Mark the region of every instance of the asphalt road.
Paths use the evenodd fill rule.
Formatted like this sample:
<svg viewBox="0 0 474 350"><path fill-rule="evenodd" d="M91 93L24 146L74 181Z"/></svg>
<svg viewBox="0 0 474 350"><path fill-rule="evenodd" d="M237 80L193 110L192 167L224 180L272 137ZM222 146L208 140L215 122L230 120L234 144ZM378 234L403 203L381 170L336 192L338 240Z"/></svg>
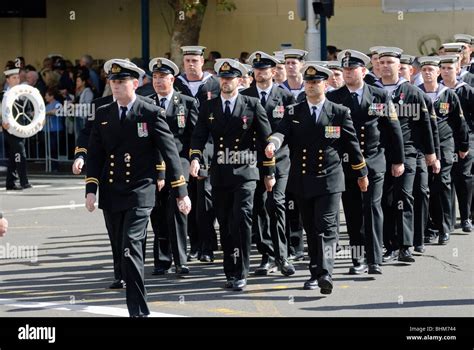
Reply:
<svg viewBox="0 0 474 350"><path fill-rule="evenodd" d="M474 233L468 234L456 230L447 246L429 245L423 255L417 254L415 264L393 263L383 266L383 275L375 277L347 275L351 264L350 257L342 255L336 261L334 275L335 289L331 295L325 297L318 290L306 291L301 287L308 276L307 261L296 263L297 274L286 278L277 272L265 277L249 277L247 290L241 293L223 289L224 279L220 251L214 264L190 263L191 274L185 278L178 278L173 273L163 276L152 276L152 232L150 227L147 245L146 282L149 304L153 316L230 316L275 317L282 316L305 317L331 317L342 316L365 317L389 316L394 317L474 317L474 253ZM127 316L124 291L106 289L113 276L111 251L101 211L97 210L90 215L84 207L84 186L81 178L31 177L32 189L19 192L0 190L0 206L10 223L9 234L0 240L0 317L55 317ZM260 258L254 249L251 259L252 270L259 264ZM347 237L342 226L341 245L347 244Z"/></svg>

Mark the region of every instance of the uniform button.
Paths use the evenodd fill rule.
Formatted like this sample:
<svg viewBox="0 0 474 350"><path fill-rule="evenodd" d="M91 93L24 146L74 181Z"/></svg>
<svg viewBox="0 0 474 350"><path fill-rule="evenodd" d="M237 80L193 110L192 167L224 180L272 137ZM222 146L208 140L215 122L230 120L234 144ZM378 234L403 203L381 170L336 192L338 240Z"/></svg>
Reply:
<svg viewBox="0 0 474 350"><path fill-rule="evenodd" d="M109 179L109 183L113 183L113 179Z"/></svg>
<svg viewBox="0 0 474 350"><path fill-rule="evenodd" d="M305 174L307 172L304 170L303 169L302 174Z"/></svg>
<svg viewBox="0 0 474 350"><path fill-rule="evenodd" d="M320 160L321 160L324 158L322 157L317 158Z"/></svg>
<svg viewBox="0 0 474 350"><path fill-rule="evenodd" d="M130 164L128 163L127 162L126 167L130 167Z"/></svg>
<svg viewBox="0 0 474 350"><path fill-rule="evenodd" d="M253 138L253 141L256 141L256 138Z"/></svg>
<svg viewBox="0 0 474 350"><path fill-rule="evenodd" d="M306 149L303 149L303 153L306 153Z"/></svg>
<svg viewBox="0 0 474 350"><path fill-rule="evenodd" d="M362 125L361 130L365 130L365 127L363 126Z"/></svg>
<svg viewBox="0 0 474 350"><path fill-rule="evenodd" d="M110 166L113 167L114 167L114 163L110 163Z"/></svg>
<svg viewBox="0 0 474 350"><path fill-rule="evenodd" d="M323 149L322 151L320 148L319 153L323 153Z"/></svg>
<svg viewBox="0 0 474 350"><path fill-rule="evenodd" d="M304 163L303 162L302 167L306 167L306 164Z"/></svg>
<svg viewBox="0 0 474 350"><path fill-rule="evenodd" d="M319 167L322 167L322 164L318 164Z"/></svg>
<svg viewBox="0 0 474 350"><path fill-rule="evenodd" d="M234 149L238 149L238 146L234 146Z"/></svg>
<svg viewBox="0 0 474 350"><path fill-rule="evenodd" d="M129 183L131 181L128 179L127 178L126 183Z"/></svg>
<svg viewBox="0 0 474 350"><path fill-rule="evenodd" d="M362 137L365 137L365 135L363 134L359 135Z"/></svg>
<svg viewBox="0 0 474 350"><path fill-rule="evenodd" d="M109 158L114 159L114 155L113 154L109 156L111 157Z"/></svg>
<svg viewBox="0 0 474 350"><path fill-rule="evenodd" d="M113 175L114 174L113 171L110 171L110 175Z"/></svg>
<svg viewBox="0 0 474 350"><path fill-rule="evenodd" d="M306 156L303 156L302 159L305 160L306 160Z"/></svg>
<svg viewBox="0 0 474 350"><path fill-rule="evenodd" d="M236 138L235 142L239 142L241 140L237 139Z"/></svg>
<svg viewBox="0 0 474 350"><path fill-rule="evenodd" d="M365 145L364 144L363 140L362 142L360 142L361 145Z"/></svg>
<svg viewBox="0 0 474 350"><path fill-rule="evenodd" d="M222 148L224 145L222 144L218 145Z"/></svg>
<svg viewBox="0 0 474 350"><path fill-rule="evenodd" d="M223 139L223 137L220 137L221 142Z"/></svg>
<svg viewBox="0 0 474 350"><path fill-rule="evenodd" d="M322 171L318 171L318 174L322 174Z"/></svg>
<svg viewBox="0 0 474 350"><path fill-rule="evenodd" d="M130 171L129 173L127 170L126 175L130 175Z"/></svg>

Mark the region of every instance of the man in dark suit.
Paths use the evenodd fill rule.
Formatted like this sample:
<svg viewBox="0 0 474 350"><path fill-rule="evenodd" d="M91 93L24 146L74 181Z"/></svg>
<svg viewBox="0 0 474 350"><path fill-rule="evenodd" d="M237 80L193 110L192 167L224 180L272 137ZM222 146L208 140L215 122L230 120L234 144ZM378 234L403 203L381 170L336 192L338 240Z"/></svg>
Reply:
<svg viewBox="0 0 474 350"><path fill-rule="evenodd" d="M198 176L202 153L210 134L215 146L210 173L213 195L213 202L219 224L221 241L224 255L224 270L227 280L225 287L240 291L244 289L247 283L246 279L249 271L251 238L253 199L257 181L261 178L257 164L257 139L263 143L271 132L271 127L264 109L257 98L240 95L238 91L239 79L247 69L240 63L231 59L218 59L215 65L215 69L220 77L221 92L219 97L205 102L201 105L198 121L192 137L190 153L191 157L190 174L194 177ZM263 160L263 170L267 186L275 181L274 176L275 158Z"/></svg>
<svg viewBox="0 0 474 350"><path fill-rule="evenodd" d="M173 259L176 267L176 274L189 274L189 269L186 265L187 257L186 253L188 225L187 216L180 212L172 195L170 183L163 178L159 180L156 195L156 204L151 214L151 221L155 235L153 248L154 256L154 275L164 275L170 267ZM158 57L151 60L148 67L152 73L154 94L150 96L156 104L166 110L166 120L174 138L183 169L189 169L189 153L191 137L198 115L198 100L176 92L173 88L174 77L179 74L179 69L175 63L165 58ZM163 162L158 170L165 170L167 165ZM186 171L184 175L187 183L190 175ZM205 254L211 255L212 251Z"/></svg>
<svg viewBox="0 0 474 350"><path fill-rule="evenodd" d="M383 215L381 207L381 203L384 175L386 170L385 149L388 145L392 149L391 170L393 176L398 177L403 173L404 169L403 137L394 107L387 93L381 89L367 84L363 80L366 70L366 66L370 61L369 57L362 53L354 50L344 50L337 56L343 71L343 75L346 85L337 90L327 93L327 98L334 103L341 104L351 109L351 116L360 144L361 151L367 164L369 183L368 192L361 193L355 180L355 175L347 162L343 162L346 190L341 194L350 242L353 262L354 266L349 269L349 274L361 274L367 272L371 274L381 274L383 238Z"/></svg>
<svg viewBox="0 0 474 350"><path fill-rule="evenodd" d="M270 157L285 144L289 144L291 160L288 184L288 191L294 193L300 208L304 228L307 235L308 251L310 258L309 268L311 275L310 279L304 283L304 289L312 290L319 286L322 294L331 294L333 287L332 275L336 251L338 224L337 218L341 196L345 189L342 162L344 152L348 154L352 170L361 191L366 193L368 185L367 167L359 146L349 109L331 102L325 98L327 80L333 72L327 68L308 62L302 69L305 87L306 101L297 104L286 109L284 118L280 123L276 132L269 137L269 142L265 150L266 156Z"/></svg>
<svg viewBox="0 0 474 350"><path fill-rule="evenodd" d="M255 270L255 275L266 275L279 267L282 274L288 276L296 273L293 265L288 262L288 254L285 223L285 194L290 164L288 146L282 147L276 155L276 170L275 177L276 183L271 192L267 192L264 182L263 171L264 144L257 142L258 151L258 162L261 178L257 183L254 199L253 230L257 239L256 246L262 257L261 265ZM295 103L295 99L291 93L282 89L272 82L275 72L275 68L279 61L272 56L260 51L256 51L249 56L249 61L253 66L256 85L239 92L244 95L258 98L265 109L273 131L275 131L283 117L285 107Z"/></svg>
<svg viewBox="0 0 474 350"><path fill-rule="evenodd" d="M86 208L92 212L95 208L97 187L99 190L99 208L103 209L107 228L114 240L121 243L123 254L122 261L125 277L127 306L131 317L146 317L149 313L144 282L144 257L146 238L146 229L151 211L154 206L157 175L157 154L161 153L167 165L170 183L177 200L177 205L184 214L189 213L191 204L187 195L186 184L173 136L164 118L165 110L146 103L136 98L135 91L138 86L138 76L144 72L128 60L114 59L105 63L104 68L109 77L116 102L103 106L97 110L96 120L93 125L88 148L88 163L86 183Z"/></svg>

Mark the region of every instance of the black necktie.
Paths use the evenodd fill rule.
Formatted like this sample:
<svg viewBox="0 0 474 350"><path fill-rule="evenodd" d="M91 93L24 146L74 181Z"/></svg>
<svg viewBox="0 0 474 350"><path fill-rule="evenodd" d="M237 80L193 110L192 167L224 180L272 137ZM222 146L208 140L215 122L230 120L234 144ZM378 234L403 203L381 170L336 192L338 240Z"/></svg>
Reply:
<svg viewBox="0 0 474 350"><path fill-rule="evenodd" d="M166 100L168 99L164 98L161 98L160 101L160 107L164 109L166 109L165 106Z"/></svg>
<svg viewBox="0 0 474 350"><path fill-rule="evenodd" d="M353 102L354 110L354 111L358 111L360 108L360 106L358 98L358 94L356 92L352 92L351 94Z"/></svg>
<svg viewBox="0 0 474 350"><path fill-rule="evenodd" d="M312 106L312 113L311 115L315 123L316 125L318 121L316 110L317 112L317 108L316 106Z"/></svg>
<svg viewBox="0 0 474 350"><path fill-rule="evenodd" d="M128 108L126 107L121 106L120 109L121 110L120 121L123 122L125 120Z"/></svg>
<svg viewBox="0 0 474 350"><path fill-rule="evenodd" d="M261 99L260 101L263 107L265 107L266 101L266 93L267 92L263 91L261 93Z"/></svg>
<svg viewBox="0 0 474 350"><path fill-rule="evenodd" d="M226 118L230 118L231 116L230 103L231 102L227 100L226 99L225 104L224 114Z"/></svg>

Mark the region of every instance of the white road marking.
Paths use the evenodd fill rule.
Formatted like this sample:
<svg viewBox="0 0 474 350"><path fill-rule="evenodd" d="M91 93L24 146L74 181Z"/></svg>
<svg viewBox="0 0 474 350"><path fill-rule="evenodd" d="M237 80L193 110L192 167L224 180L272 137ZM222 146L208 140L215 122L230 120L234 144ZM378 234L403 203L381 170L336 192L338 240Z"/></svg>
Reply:
<svg viewBox="0 0 474 350"><path fill-rule="evenodd" d="M57 303L49 302L36 302L20 301L13 299L0 299L0 305L19 308L35 308L33 309L41 308L46 310L71 311L90 313L100 315L104 315L120 317L128 317L129 315L127 309L117 307L97 306L93 306L82 304ZM149 317L187 317L185 316L151 311Z"/></svg>

